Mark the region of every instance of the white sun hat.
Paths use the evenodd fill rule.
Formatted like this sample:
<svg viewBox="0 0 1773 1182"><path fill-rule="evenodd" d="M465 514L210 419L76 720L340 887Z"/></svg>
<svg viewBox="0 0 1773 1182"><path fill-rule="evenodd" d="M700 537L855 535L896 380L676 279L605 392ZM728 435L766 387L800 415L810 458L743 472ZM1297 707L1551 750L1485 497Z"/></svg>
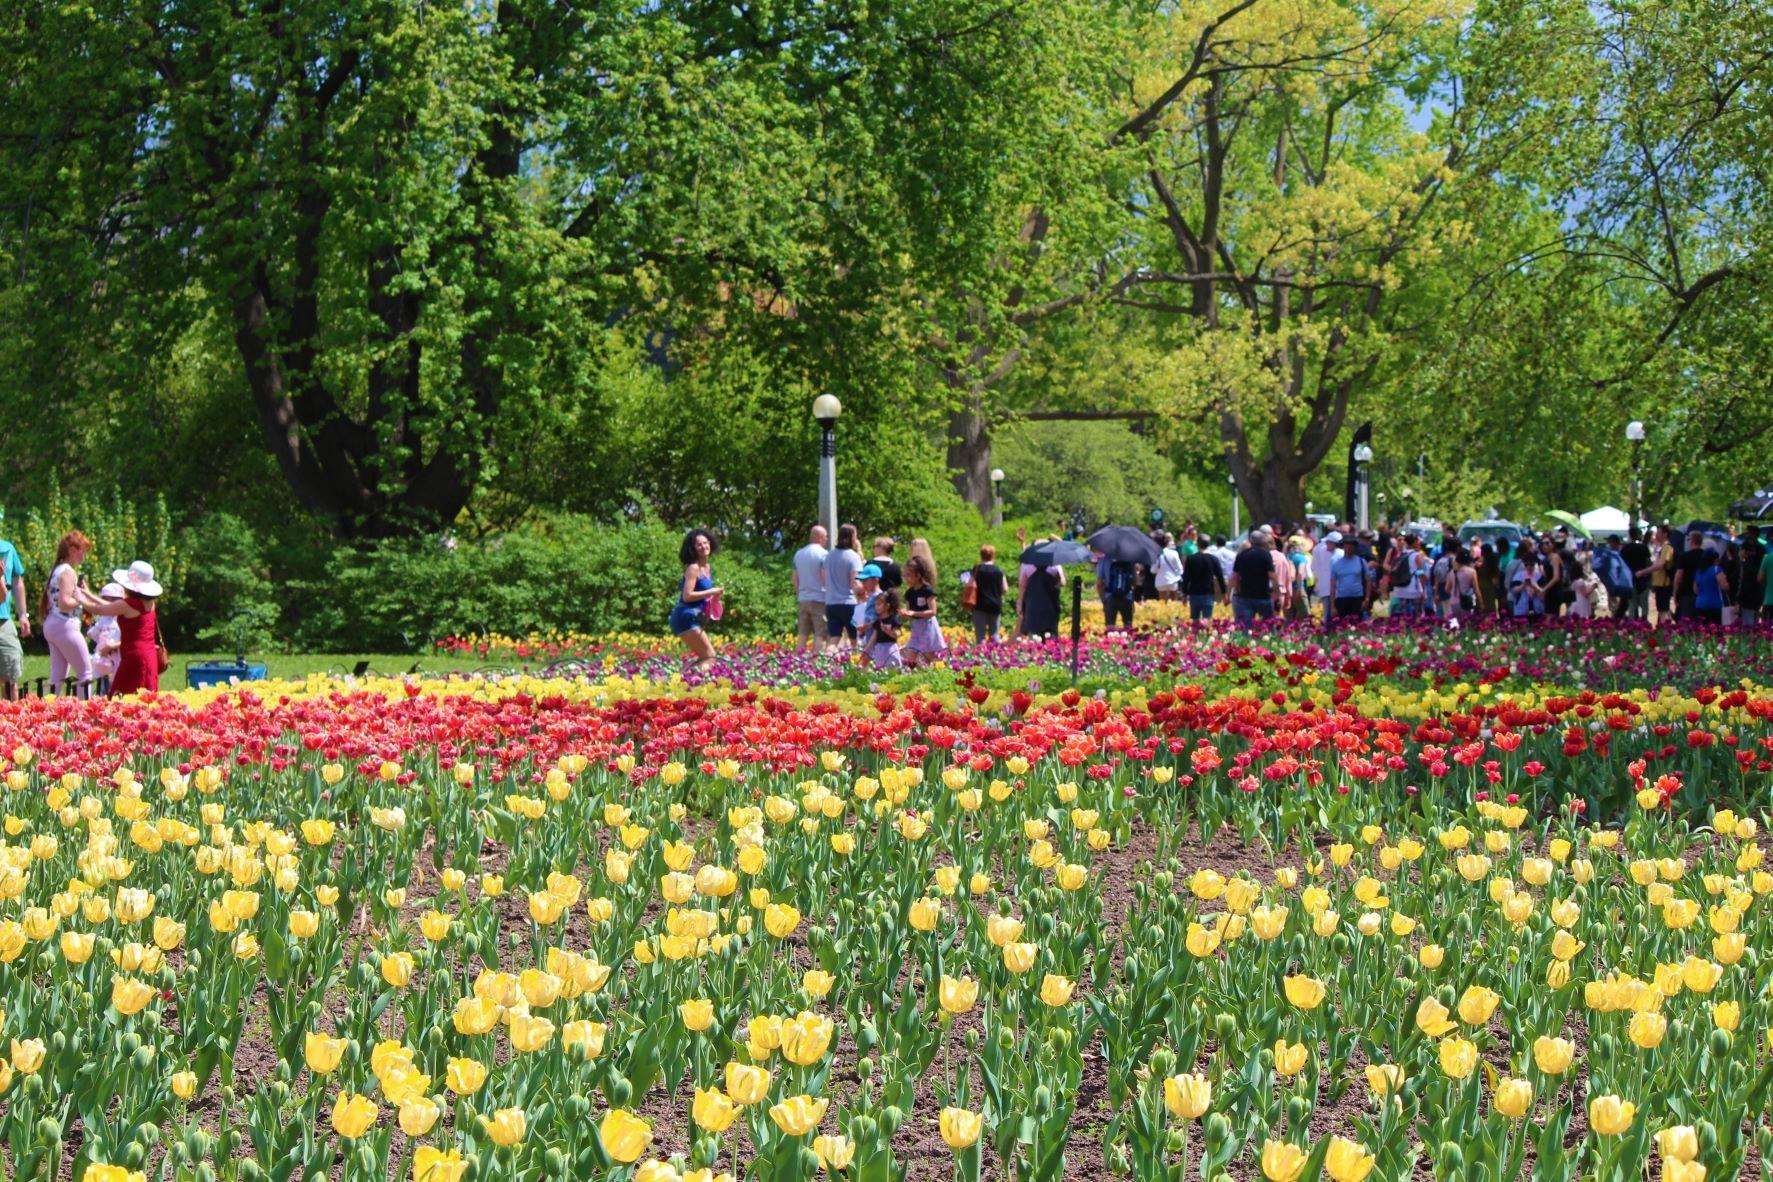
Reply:
<svg viewBox="0 0 1773 1182"><path fill-rule="evenodd" d="M156 580L154 569L147 561L136 560L126 569L113 570L112 580L123 587L127 591L148 598L156 598L162 594L163 588Z"/></svg>

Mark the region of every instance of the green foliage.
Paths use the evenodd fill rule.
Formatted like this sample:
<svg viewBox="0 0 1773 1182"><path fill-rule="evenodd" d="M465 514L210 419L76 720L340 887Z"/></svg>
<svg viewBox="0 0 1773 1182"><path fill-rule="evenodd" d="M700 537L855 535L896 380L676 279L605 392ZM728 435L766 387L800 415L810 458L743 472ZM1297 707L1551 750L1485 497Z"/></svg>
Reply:
<svg viewBox="0 0 1773 1182"><path fill-rule="evenodd" d="M454 634L494 632L520 636L532 630L662 633L682 575L677 556L682 534L659 524L633 524L613 529L578 515L551 515L529 526L480 542L461 542L451 548L435 540L395 539L340 548L288 585L290 596L285 636L295 650L419 652L434 641ZM720 627L748 633L790 627L793 617L792 595L781 558L770 560L738 548L719 550L714 559L715 578L727 589L728 609Z"/></svg>
<svg viewBox="0 0 1773 1182"><path fill-rule="evenodd" d="M207 516L181 533L180 550L197 557L177 598L169 602L169 617L178 619L177 635L217 648L233 648L238 644L255 651L275 643L281 611L270 546L241 519L225 512Z"/></svg>
<svg viewBox="0 0 1773 1182"><path fill-rule="evenodd" d="M1078 515L1091 527L1107 524L1146 525L1151 508L1162 508L1171 524L1227 515L1223 496L1216 512L1191 481L1178 478L1171 463L1148 438L1117 422L1059 422L1022 422L1000 432L994 443L994 462L1007 473L1004 488L1006 513L1039 521L1048 531Z"/></svg>
<svg viewBox="0 0 1773 1182"><path fill-rule="evenodd" d="M1734 0L1309 0L1130 5L1083 0L898 0L767 7L541 0L436 7L384 1L20 1L0 14L0 369L15 526L35 507L45 534L76 522L99 534L104 562L133 544L184 588L181 547L201 547L186 603L209 637L235 609L278 618L261 637L290 635L285 578L332 561L317 535L409 538L387 560L416 576L445 530L478 552L545 536L567 515L707 527L773 551L797 537L814 510L817 392L840 395L840 513L873 531L953 537L950 464L978 504L986 470L976 426L1035 410L1153 410L1179 479L1147 449L1123 472L1077 443L999 432L1012 515L1132 518L1151 502L1225 526L1225 458L1259 511L1334 504L1346 428L1371 417L1382 455L1430 457L1417 504L1442 516L1493 503L1511 515L1624 500L1634 456L1619 441L1626 420L1646 420L1645 498L1662 511L1708 512L1765 477L1769 364L1771 9Z"/></svg>
<svg viewBox="0 0 1773 1182"><path fill-rule="evenodd" d="M7 521L4 528L18 548L27 571L27 579L36 612L44 583L53 566L60 537L76 528L90 537L94 546L81 571L94 591L108 581L111 573L140 559L150 562L167 593L176 595L182 588L189 572L185 551L175 543L171 520L164 499L156 498L145 506L126 499L116 489L104 497L87 494L64 495L52 475L43 504Z"/></svg>

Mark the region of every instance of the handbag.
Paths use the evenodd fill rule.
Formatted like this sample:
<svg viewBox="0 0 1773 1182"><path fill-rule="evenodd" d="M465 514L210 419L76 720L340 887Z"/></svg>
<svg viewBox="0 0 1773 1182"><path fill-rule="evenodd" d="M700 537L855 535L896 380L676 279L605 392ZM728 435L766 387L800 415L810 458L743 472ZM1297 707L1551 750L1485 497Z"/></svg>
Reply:
<svg viewBox="0 0 1773 1182"><path fill-rule="evenodd" d="M156 612L155 634L156 646L157 672L163 674L170 668L170 655L161 635L159 620Z"/></svg>
<svg viewBox="0 0 1773 1182"><path fill-rule="evenodd" d="M716 596L708 599L705 611L705 617L712 622L717 622L722 618L724 610L722 597Z"/></svg>
<svg viewBox="0 0 1773 1182"><path fill-rule="evenodd" d="M978 604L977 569L971 572L972 577L963 582L960 597L960 605L963 610L975 610Z"/></svg>

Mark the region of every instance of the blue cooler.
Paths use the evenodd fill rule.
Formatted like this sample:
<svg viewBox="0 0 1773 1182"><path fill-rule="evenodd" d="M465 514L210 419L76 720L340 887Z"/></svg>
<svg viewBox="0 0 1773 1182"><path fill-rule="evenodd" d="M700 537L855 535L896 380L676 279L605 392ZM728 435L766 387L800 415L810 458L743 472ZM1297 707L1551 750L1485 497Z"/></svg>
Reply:
<svg viewBox="0 0 1773 1182"><path fill-rule="evenodd" d="M263 681L267 676L267 666L259 663L231 662L186 664L188 686L194 689L227 684L232 682Z"/></svg>
<svg viewBox="0 0 1773 1182"><path fill-rule="evenodd" d="M245 657L246 629L252 618L252 613L237 610L232 617L235 626L236 656L232 662L188 663L186 667L188 687L194 689L225 685L235 682L263 681L267 679L267 665L260 663L249 663Z"/></svg>

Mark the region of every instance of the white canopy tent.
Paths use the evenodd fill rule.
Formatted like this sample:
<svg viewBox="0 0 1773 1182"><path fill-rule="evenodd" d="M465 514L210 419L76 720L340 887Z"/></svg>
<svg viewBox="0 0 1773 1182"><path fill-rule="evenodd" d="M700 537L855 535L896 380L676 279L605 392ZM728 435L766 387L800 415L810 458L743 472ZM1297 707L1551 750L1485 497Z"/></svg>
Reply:
<svg viewBox="0 0 1773 1182"><path fill-rule="evenodd" d="M1631 519L1627 512L1611 506L1603 506L1584 513L1580 515L1580 521L1593 537L1625 536L1629 532Z"/></svg>

